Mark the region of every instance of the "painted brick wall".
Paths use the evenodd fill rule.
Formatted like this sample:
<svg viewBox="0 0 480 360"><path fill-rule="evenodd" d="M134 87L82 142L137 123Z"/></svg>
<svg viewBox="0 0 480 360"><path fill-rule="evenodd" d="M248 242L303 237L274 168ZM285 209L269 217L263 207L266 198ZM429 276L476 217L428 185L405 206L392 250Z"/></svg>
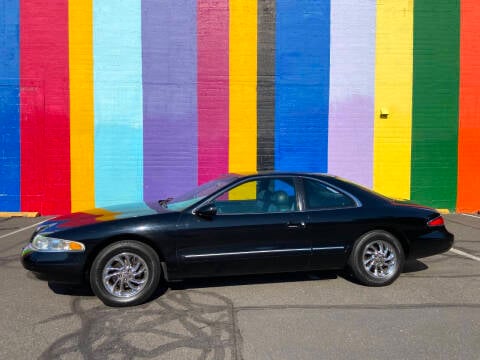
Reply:
<svg viewBox="0 0 480 360"><path fill-rule="evenodd" d="M478 112L479 69L476 55L480 40L475 36L480 8L474 0L397 0L250 0L130 0L81 2L73 0L0 0L0 211L33 210L53 214L176 195L224 173L277 169L328 172L343 176L392 197L409 198L434 207L472 211L479 210L480 157L475 149L480 139Z"/></svg>

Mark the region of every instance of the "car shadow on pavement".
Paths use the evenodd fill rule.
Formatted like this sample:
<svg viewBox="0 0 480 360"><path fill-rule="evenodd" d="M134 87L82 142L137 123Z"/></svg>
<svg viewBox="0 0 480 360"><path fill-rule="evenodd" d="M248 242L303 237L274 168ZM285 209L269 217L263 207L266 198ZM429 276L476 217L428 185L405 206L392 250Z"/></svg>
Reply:
<svg viewBox="0 0 480 360"><path fill-rule="evenodd" d="M204 278L189 279L179 282L172 282L169 285L172 290L209 288L214 287L222 287L242 285L247 285L276 283L303 282L320 280L335 279L338 277L338 273L330 271L320 272L302 272L288 273L266 274L245 275L239 276L218 277Z"/></svg>
<svg viewBox="0 0 480 360"><path fill-rule="evenodd" d="M94 296L94 295L91 289L87 284L81 285L73 285L60 283L50 282L49 280L48 284L49 288L56 294L60 295L83 296Z"/></svg>
<svg viewBox="0 0 480 360"><path fill-rule="evenodd" d="M415 260L410 260L406 262L404 266L403 273L407 273L418 272L426 270L429 268L426 264L421 261L414 259Z"/></svg>
<svg viewBox="0 0 480 360"><path fill-rule="evenodd" d="M154 300L165 294L169 288L173 290L199 289L206 288L223 287L243 285L268 284L281 283L332 280L341 277L352 283L360 285L347 269L338 271L318 271L287 273L246 275L239 276L217 277L188 279L183 281L167 283L163 280L150 300ZM83 285L72 285L52 282L48 282L49 288L57 294L61 295L84 296L94 296L91 288L87 284ZM427 270L428 266L424 263L418 260L411 260L405 263L403 273L412 273Z"/></svg>
<svg viewBox="0 0 480 360"><path fill-rule="evenodd" d="M275 283L301 282L336 279L338 276L338 272L326 271L320 272L304 272L292 273L270 274L249 275L237 276L221 277L201 278L189 279L182 281L169 283L162 281L154 294L149 301L155 300L165 294L169 289L174 290L199 289L208 288L233 286L242 285L247 285ZM88 284L71 285L71 284L58 283L49 281L48 286L54 293L59 295L82 296L94 296L93 292ZM36 276L39 280L45 280L40 277Z"/></svg>

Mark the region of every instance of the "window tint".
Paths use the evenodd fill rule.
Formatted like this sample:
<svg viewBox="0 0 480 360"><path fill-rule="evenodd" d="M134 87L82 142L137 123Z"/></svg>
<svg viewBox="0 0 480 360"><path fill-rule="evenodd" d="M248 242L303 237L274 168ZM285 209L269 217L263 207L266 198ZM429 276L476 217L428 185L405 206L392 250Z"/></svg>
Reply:
<svg viewBox="0 0 480 360"><path fill-rule="evenodd" d="M293 179L289 178L273 178L271 179L260 179L244 183L222 194L216 198L214 202L217 208L217 214L260 213L268 213L293 211L297 210L296 194Z"/></svg>
<svg viewBox="0 0 480 360"><path fill-rule="evenodd" d="M307 209L324 209L333 208L352 207L356 206L355 200L335 189L324 184L318 181L308 179L304 179L305 199Z"/></svg>

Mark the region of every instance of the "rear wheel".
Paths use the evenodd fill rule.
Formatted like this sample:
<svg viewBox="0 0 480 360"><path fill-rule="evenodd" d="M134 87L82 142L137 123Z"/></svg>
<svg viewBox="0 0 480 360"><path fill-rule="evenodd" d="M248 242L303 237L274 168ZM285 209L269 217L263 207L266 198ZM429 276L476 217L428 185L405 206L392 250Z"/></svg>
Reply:
<svg viewBox="0 0 480 360"><path fill-rule="evenodd" d="M159 284L161 273L160 261L157 253L149 246L141 242L128 240L117 242L108 246L98 254L93 263L90 272L90 281L93 292L107 305L112 306L131 306L140 304L148 300L153 294Z"/></svg>
<svg viewBox="0 0 480 360"><path fill-rule="evenodd" d="M382 230L376 230L368 233L359 238L354 245L352 252L349 259L349 265L356 279L363 284L369 286L383 286L388 285L395 281L401 273L404 265L404 253L401 243L391 234Z"/></svg>

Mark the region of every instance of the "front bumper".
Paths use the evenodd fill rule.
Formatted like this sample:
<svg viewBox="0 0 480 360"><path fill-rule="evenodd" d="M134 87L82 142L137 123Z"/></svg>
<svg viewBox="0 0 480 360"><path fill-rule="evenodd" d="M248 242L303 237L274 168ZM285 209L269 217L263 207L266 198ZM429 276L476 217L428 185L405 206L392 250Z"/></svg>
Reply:
<svg viewBox="0 0 480 360"><path fill-rule="evenodd" d="M22 264L24 268L47 278L49 281L65 283L78 284L84 283L85 280L84 275L86 256L84 252L45 252L33 250L29 243L22 251L21 258Z"/></svg>
<svg viewBox="0 0 480 360"><path fill-rule="evenodd" d="M443 253L451 249L453 245L454 241L454 235L449 232L444 228L440 228L442 229L435 230L424 235L423 235L411 242L410 246L409 257L415 259L426 257Z"/></svg>

